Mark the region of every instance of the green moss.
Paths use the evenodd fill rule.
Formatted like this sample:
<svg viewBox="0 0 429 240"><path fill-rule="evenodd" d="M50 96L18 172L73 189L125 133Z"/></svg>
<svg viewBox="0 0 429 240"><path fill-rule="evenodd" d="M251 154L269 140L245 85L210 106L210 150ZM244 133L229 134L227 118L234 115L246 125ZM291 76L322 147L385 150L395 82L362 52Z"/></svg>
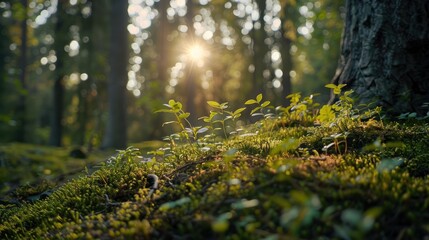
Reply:
<svg viewBox="0 0 429 240"><path fill-rule="evenodd" d="M424 177L428 175L429 173L429 154L421 154L423 155L419 155L414 158L413 158L408 161L407 162L406 167L410 174L411 175L417 177Z"/></svg>
<svg viewBox="0 0 429 240"><path fill-rule="evenodd" d="M348 127L347 144L341 143L339 152L332 149L322 150L333 139L329 136L342 132L336 127L293 127L283 124L281 119L259 126L250 126L258 133L244 134L216 143L193 143L193 148L188 145L168 145L149 161L140 159L141 152L132 148L122 151L93 172L88 172L54 188L53 193L46 198L18 204L0 203L0 239L169 239L180 238L199 239L203 238L226 239L281 239L286 238L309 239L393 239L399 236L410 239L428 236L426 213L429 209L429 180L426 176L428 172L428 129L426 125L406 125L394 123L365 122L351 123ZM22 188L22 194L41 192L43 188ZM159 187L154 189L154 182L148 174L155 174L159 179ZM405 167L395 163L405 158Z"/></svg>

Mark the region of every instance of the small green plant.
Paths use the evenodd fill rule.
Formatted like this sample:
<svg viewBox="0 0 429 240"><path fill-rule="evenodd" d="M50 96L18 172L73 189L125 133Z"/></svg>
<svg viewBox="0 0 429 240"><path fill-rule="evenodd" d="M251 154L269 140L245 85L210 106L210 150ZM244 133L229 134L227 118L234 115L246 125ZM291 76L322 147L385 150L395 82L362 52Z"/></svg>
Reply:
<svg viewBox="0 0 429 240"><path fill-rule="evenodd" d="M354 90L345 91L347 92L342 93L342 89L347 85L345 84L341 84L337 85L333 84L328 84L324 87L331 89L334 95L340 99L332 105L327 105L323 106L321 110L317 119L322 123L330 127L337 126L342 131L346 130L350 119L353 114L353 104L354 100L350 97Z"/></svg>
<svg viewBox="0 0 429 240"><path fill-rule="evenodd" d="M214 111L210 111L210 115L200 118L205 122L211 125L207 128L212 130L212 136L216 136L215 131L220 129L226 139L231 134L235 134L235 131L228 132L227 127L228 127L227 122L232 121L232 128L235 129L237 120L241 115L241 113L247 108L240 108L234 111L228 111L228 102L223 103L219 103L215 101L207 101L208 105L215 109ZM215 125L220 124L222 128L216 128Z"/></svg>
<svg viewBox="0 0 429 240"><path fill-rule="evenodd" d="M178 135L181 139L185 139L189 144L191 143L191 139L196 140L199 128L194 128L188 120L190 113L183 110L183 106L180 102L173 100L169 100L168 104L163 104L167 107L156 111L156 113L162 113L160 112L173 114L175 118L175 120L163 123L163 126L170 124L175 124L179 126L180 130L178 134Z"/></svg>
<svg viewBox="0 0 429 240"><path fill-rule="evenodd" d="M267 100L268 101L262 101L263 97L263 95L262 94L258 94L255 99L246 100L245 105L256 105L256 107L251 110L250 115L253 116L261 116L265 119L271 118L274 115L268 111L268 109L273 108L270 104L271 102Z"/></svg>
<svg viewBox="0 0 429 240"><path fill-rule="evenodd" d="M107 162L108 165L112 165L117 166L120 164L129 164L133 162L135 158L142 158L141 153L139 149L132 146L131 146L124 150L120 150L116 151L118 152L116 156L113 156L108 159Z"/></svg>
<svg viewBox="0 0 429 240"><path fill-rule="evenodd" d="M290 104L288 107L284 107L280 106L275 109L281 111L281 115L288 121L290 125L307 125L314 122L315 118L314 114L317 112L317 107L321 104L314 102L314 97L318 94L313 94L302 99L301 98L301 93L294 93L285 97L290 100Z"/></svg>

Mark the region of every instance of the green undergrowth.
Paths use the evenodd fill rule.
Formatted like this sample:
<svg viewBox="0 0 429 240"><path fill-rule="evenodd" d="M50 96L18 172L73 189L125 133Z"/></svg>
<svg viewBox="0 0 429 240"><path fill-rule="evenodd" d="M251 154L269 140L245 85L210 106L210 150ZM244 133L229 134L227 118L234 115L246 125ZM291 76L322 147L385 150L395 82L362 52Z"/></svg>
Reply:
<svg viewBox="0 0 429 240"><path fill-rule="evenodd" d="M322 106L319 113L312 115L312 102L309 97L304 104L299 96L291 95L291 108L272 108L259 96L245 104L254 107L250 114L259 113L255 124L244 127L234 123L246 109L230 111L227 104L209 102L216 112L202 119L208 125L194 128L187 120L188 115L178 102L170 101L163 111L175 116L172 122L178 126L177 132L167 137L165 146L149 153L149 157L138 148L130 147L109 158L97 171L80 176L57 188L45 198L32 202L0 204L0 239L268 239L422 239L429 236L429 150L429 125L423 121L380 121L379 111L367 110L357 113L348 106L347 94L341 94L342 102L337 110Z"/></svg>
<svg viewBox="0 0 429 240"><path fill-rule="evenodd" d="M79 172L87 165L93 164L98 161L112 154L112 153L96 151L92 153L86 158L75 158L69 155L72 148L60 148L18 143L11 143L0 146L0 195L13 189L18 186L22 186L38 182L42 179L45 181L58 181L59 178L65 178L67 174Z"/></svg>

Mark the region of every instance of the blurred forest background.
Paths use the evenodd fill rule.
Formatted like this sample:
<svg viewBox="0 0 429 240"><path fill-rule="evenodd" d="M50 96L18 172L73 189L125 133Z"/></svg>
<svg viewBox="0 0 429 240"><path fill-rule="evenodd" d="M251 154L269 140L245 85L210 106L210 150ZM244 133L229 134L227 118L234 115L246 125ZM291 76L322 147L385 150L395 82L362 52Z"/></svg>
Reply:
<svg viewBox="0 0 429 240"><path fill-rule="evenodd" d="M23 142L56 146L121 147L124 141L133 142L161 138L167 133L161 126L165 116L153 113L171 98L181 101L195 119L208 113L206 101L229 102L232 109L243 106L244 101L262 93L276 105L287 105L286 96L293 92L300 92L304 95L322 93L317 97L319 102L328 101L328 91L323 88L334 76L338 61L341 35L344 23L343 0L137 0L76 0L0 0L0 142ZM114 133L125 132L120 137Z"/></svg>

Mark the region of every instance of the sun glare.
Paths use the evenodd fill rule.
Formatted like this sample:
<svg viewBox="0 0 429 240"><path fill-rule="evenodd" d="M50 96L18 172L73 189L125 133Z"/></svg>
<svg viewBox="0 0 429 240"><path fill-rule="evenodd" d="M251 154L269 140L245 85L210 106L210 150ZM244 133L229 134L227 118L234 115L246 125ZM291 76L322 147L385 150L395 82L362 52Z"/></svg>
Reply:
<svg viewBox="0 0 429 240"><path fill-rule="evenodd" d="M188 49L188 54L191 60L197 62L203 60L205 56L207 53L205 49L201 46L197 44L193 45Z"/></svg>

